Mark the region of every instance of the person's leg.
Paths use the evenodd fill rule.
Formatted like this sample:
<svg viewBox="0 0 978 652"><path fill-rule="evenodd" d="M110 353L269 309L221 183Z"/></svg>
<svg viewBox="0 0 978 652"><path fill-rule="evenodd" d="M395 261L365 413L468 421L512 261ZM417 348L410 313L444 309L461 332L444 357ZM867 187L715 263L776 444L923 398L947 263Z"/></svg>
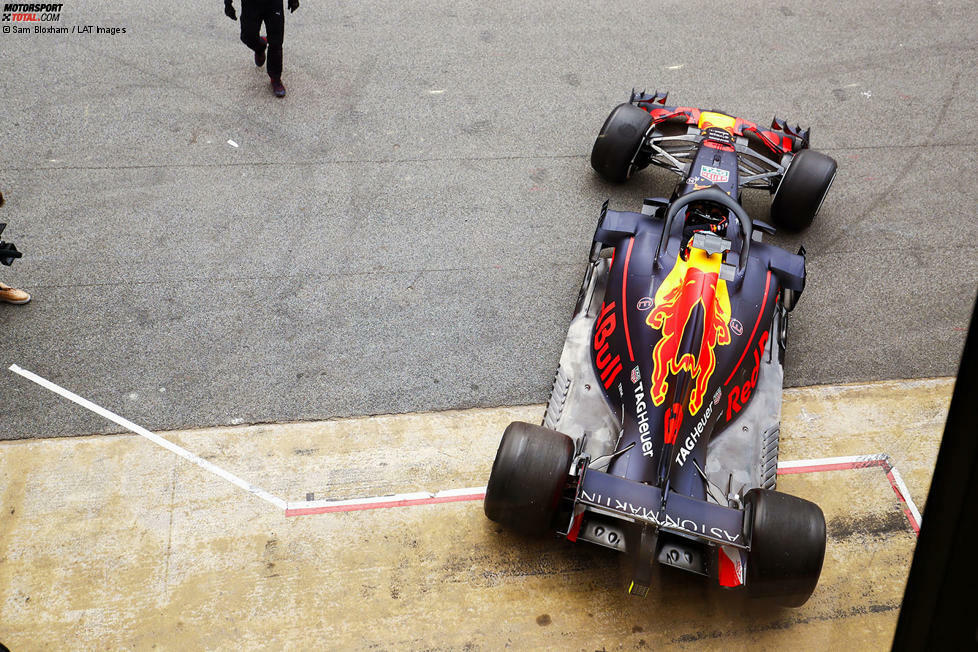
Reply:
<svg viewBox="0 0 978 652"><path fill-rule="evenodd" d="M260 30L262 19L261 2L254 0L242 0L241 5L240 23L241 31L240 37L242 42L256 53L256 62L260 52L264 57L265 47L265 42L260 35Z"/></svg>
<svg viewBox="0 0 978 652"><path fill-rule="evenodd" d="M284 9L283 0L265 0L263 18L265 22L268 46L267 59L267 71L271 80L281 80L283 61L284 21Z"/></svg>
<svg viewBox="0 0 978 652"><path fill-rule="evenodd" d="M266 53L267 41L265 37L260 37L262 44L262 49L255 51L254 56L255 61L255 65L260 68L265 64L266 58Z"/></svg>

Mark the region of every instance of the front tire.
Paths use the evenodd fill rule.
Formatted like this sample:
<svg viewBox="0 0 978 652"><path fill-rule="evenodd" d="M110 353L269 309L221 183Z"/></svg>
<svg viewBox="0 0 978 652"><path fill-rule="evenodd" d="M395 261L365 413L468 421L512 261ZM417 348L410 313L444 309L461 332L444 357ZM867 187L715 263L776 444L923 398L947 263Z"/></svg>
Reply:
<svg viewBox="0 0 978 652"><path fill-rule="evenodd" d="M499 446L488 483L484 503L484 511L488 518L516 531L526 534L542 534L550 529L567 479L574 453L573 441L564 434L543 427L515 421L506 428Z"/></svg>
<svg viewBox="0 0 978 652"><path fill-rule="evenodd" d="M799 607L809 599L817 584L823 562L826 543L826 526L823 512L815 503L793 496L770 490L756 488L749 491L744 499L748 512L752 514L752 527L747 568L747 589L749 596L757 598L771 598L784 606Z"/></svg>
<svg viewBox="0 0 978 652"><path fill-rule="evenodd" d="M591 166L603 178L613 183L621 183L627 180L634 170L633 164L647 132L652 123L652 118L649 113L629 103L623 103L613 109L601 129L592 149L591 158Z"/></svg>
<svg viewBox="0 0 978 652"><path fill-rule="evenodd" d="M778 225L790 231L801 231L811 225L834 179L837 169L837 162L830 157L806 148L796 155L790 163L773 198L771 209L772 220Z"/></svg>

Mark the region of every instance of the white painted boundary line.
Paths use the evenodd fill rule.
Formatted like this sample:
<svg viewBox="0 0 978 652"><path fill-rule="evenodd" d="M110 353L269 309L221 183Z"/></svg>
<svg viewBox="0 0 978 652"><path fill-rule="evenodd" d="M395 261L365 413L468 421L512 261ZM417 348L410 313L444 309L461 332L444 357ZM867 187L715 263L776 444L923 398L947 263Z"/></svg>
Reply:
<svg viewBox="0 0 978 652"><path fill-rule="evenodd" d="M373 509L425 505L480 500L484 498L486 490L485 486L477 487L445 490L433 493L429 492L419 492L343 500L331 500L288 502L285 516L296 516L340 512L359 511Z"/></svg>
<svg viewBox="0 0 978 652"><path fill-rule="evenodd" d="M778 462L778 470L784 470L809 467L821 467L838 465L842 465L846 468L853 468L852 465L863 463L870 465L889 459L886 454L875 454L871 455L863 455L847 456L823 458Z"/></svg>
<svg viewBox="0 0 978 652"><path fill-rule="evenodd" d="M898 471L887 454L877 454L873 455L864 455L779 462L778 467L778 475L784 475L878 467L882 469L900 501L904 505L903 510L909 521L914 532L918 534L922 523L922 517Z"/></svg>
<svg viewBox="0 0 978 652"><path fill-rule="evenodd" d="M175 444L116 414L65 389L60 386L14 364L9 367L10 371L14 372L31 381L145 438L256 496L265 500L283 510L286 508L286 501L270 494L262 489L249 483Z"/></svg>
<svg viewBox="0 0 978 652"><path fill-rule="evenodd" d="M899 472L895 466L890 465L890 470L893 480L904 500L911 512L919 527L922 523L922 516L910 495L909 491L902 478Z"/></svg>
<svg viewBox="0 0 978 652"><path fill-rule="evenodd" d="M419 492L353 499L288 502L279 498L132 422L60 386L12 363L9 370L145 438L285 511L285 516L294 516L385 508L480 500L485 496L485 487L453 489L436 492ZM905 504L908 517L915 532L919 532L922 517L897 469L886 454L871 454L778 462L778 475L798 474L839 470L848 470L878 466L882 467L898 496Z"/></svg>

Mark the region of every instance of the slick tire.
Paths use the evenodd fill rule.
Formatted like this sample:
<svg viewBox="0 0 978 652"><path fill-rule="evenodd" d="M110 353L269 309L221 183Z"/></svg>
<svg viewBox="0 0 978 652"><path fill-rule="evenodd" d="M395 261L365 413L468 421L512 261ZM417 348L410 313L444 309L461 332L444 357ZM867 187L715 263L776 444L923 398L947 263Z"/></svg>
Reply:
<svg viewBox="0 0 978 652"><path fill-rule="evenodd" d="M826 543L826 529L823 511L815 504L806 500L771 490L755 488L748 492L744 500L752 523L747 568L747 593L754 598L766 598L783 606L798 607L806 602L816 587L822 566Z"/></svg>
<svg viewBox="0 0 978 652"><path fill-rule="evenodd" d="M649 113L629 103L623 103L613 109L601 129L593 146L591 156L591 167L604 179L613 183L621 183L628 180L635 168L634 162L648 130L652 123L652 118Z"/></svg>
<svg viewBox="0 0 978 652"><path fill-rule="evenodd" d="M484 511L488 518L520 533L532 535L542 534L550 530L562 491L566 483L574 452L573 441L564 434L545 428L520 422L513 422L506 428L499 446L489 479L484 502Z"/></svg>
<svg viewBox="0 0 978 652"><path fill-rule="evenodd" d="M771 207L771 217L776 224L789 231L801 231L810 226L815 218L834 179L837 169L837 162L830 157L806 148L796 155L790 163L775 193Z"/></svg>

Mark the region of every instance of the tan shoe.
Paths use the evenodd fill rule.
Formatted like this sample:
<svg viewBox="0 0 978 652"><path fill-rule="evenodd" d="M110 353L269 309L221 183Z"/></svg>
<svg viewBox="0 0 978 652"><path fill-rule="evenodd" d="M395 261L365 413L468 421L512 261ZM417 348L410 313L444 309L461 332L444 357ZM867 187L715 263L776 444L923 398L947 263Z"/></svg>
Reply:
<svg viewBox="0 0 978 652"><path fill-rule="evenodd" d="M13 304L27 304L31 299L31 295L24 291L10 287L0 282L0 301L1 301Z"/></svg>

